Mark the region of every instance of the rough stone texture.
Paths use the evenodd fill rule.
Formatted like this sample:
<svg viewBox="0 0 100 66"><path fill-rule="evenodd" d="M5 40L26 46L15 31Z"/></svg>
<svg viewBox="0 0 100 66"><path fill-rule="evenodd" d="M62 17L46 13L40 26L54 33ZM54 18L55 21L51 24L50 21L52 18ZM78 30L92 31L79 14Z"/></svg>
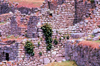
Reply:
<svg viewBox="0 0 100 66"><path fill-rule="evenodd" d="M17 61L18 51L18 43L10 44L10 46L7 42L7 45L5 42L4 44L0 44L0 63L2 61L6 61L6 53L10 54L9 55L9 59L10 61L13 60Z"/></svg>
<svg viewBox="0 0 100 66"><path fill-rule="evenodd" d="M80 38L86 35L84 34L86 33L71 33L71 37L74 38Z"/></svg>
<svg viewBox="0 0 100 66"><path fill-rule="evenodd" d="M9 13L10 11L14 12L15 8L13 4L9 3L8 0L1 0L3 1L0 0L0 14Z"/></svg>
<svg viewBox="0 0 100 66"><path fill-rule="evenodd" d="M50 62L49 58L44 58L44 64L46 64L50 63Z"/></svg>
<svg viewBox="0 0 100 66"><path fill-rule="evenodd" d="M11 27L11 35L16 35L14 36L19 35L20 35L20 31L22 30L18 27L18 25L16 21L16 17L14 16L12 17L11 18L11 25L10 23Z"/></svg>
<svg viewBox="0 0 100 66"><path fill-rule="evenodd" d="M32 16L30 17L27 27L28 25L27 29L27 33L28 37L32 37L30 38L34 37L34 38L38 36L37 33L37 27L36 27L39 21L39 17L35 16Z"/></svg>
<svg viewBox="0 0 100 66"><path fill-rule="evenodd" d="M10 32L11 28L10 24L11 23L7 22L5 24L0 26L1 34L2 36L6 36L10 35L11 30Z"/></svg>
<svg viewBox="0 0 100 66"><path fill-rule="evenodd" d="M100 52L99 54L100 50L100 49L94 49L89 46L83 45L85 46L79 45L78 44L79 42L74 43L76 42L72 43L72 41L68 40L70 41L67 41L66 45L65 43L65 56L66 60L75 60L78 65L81 66L99 66L100 65L100 61L98 60L100 60L99 55L100 57Z"/></svg>
<svg viewBox="0 0 100 66"><path fill-rule="evenodd" d="M85 19L89 17L94 13L91 12L93 11L89 9L94 8L95 8L95 3L90 3L89 0L83 0L85 1L81 0L75 0L75 17L74 24L84 20Z"/></svg>
<svg viewBox="0 0 100 66"><path fill-rule="evenodd" d="M11 16L11 14L9 13L4 14L0 15L0 22L5 22L9 21L9 20Z"/></svg>
<svg viewBox="0 0 100 66"><path fill-rule="evenodd" d="M61 28L61 30L65 31L63 30L66 29L70 24L70 26L73 25L74 18L75 14L74 1L75 0L70 0L69 2L69 0L62 5L58 5L56 9L54 10L50 10L46 8L41 8L41 17L40 15L41 22L42 24L47 23L51 24L53 29L60 29L58 30L59 32ZM50 14L51 14L51 15L50 16Z"/></svg>

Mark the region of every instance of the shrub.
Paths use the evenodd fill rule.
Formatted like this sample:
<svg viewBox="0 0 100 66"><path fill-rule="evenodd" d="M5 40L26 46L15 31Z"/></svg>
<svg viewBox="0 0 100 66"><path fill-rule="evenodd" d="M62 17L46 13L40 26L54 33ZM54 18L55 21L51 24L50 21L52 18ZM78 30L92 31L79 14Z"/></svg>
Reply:
<svg viewBox="0 0 100 66"><path fill-rule="evenodd" d="M43 39L44 38L40 38L42 42Z"/></svg>
<svg viewBox="0 0 100 66"><path fill-rule="evenodd" d="M97 26L100 28L100 25Z"/></svg>
<svg viewBox="0 0 100 66"><path fill-rule="evenodd" d="M57 39L55 37L54 42L54 44L57 45L58 43Z"/></svg>
<svg viewBox="0 0 100 66"><path fill-rule="evenodd" d="M52 29L50 25L46 23L45 25L40 28L42 29L45 36L46 37L51 37L52 35Z"/></svg>
<svg viewBox="0 0 100 66"><path fill-rule="evenodd" d="M34 47L31 41L27 41L25 44L25 49L28 54L32 54L32 56L34 52L33 51Z"/></svg>
<svg viewBox="0 0 100 66"><path fill-rule="evenodd" d="M47 43L52 43L52 39L53 38L50 37L46 38L46 43L49 44Z"/></svg>
<svg viewBox="0 0 100 66"><path fill-rule="evenodd" d="M62 37L65 39L65 36Z"/></svg>
<svg viewBox="0 0 100 66"><path fill-rule="evenodd" d="M59 39L60 43L61 41L61 36Z"/></svg>
<svg viewBox="0 0 100 66"><path fill-rule="evenodd" d="M39 55L42 56L42 52L39 52Z"/></svg>
<svg viewBox="0 0 100 66"><path fill-rule="evenodd" d="M34 56L36 54L33 52L32 51L31 56Z"/></svg>
<svg viewBox="0 0 100 66"><path fill-rule="evenodd" d="M90 0L91 3L94 3L94 0Z"/></svg>
<svg viewBox="0 0 100 66"><path fill-rule="evenodd" d="M38 47L40 47L40 42L38 42Z"/></svg>
<svg viewBox="0 0 100 66"><path fill-rule="evenodd" d="M69 35L68 34L67 39L69 39Z"/></svg>
<svg viewBox="0 0 100 66"><path fill-rule="evenodd" d="M49 50L52 48L52 43L51 45L52 41L52 37L51 39L52 35L52 31L53 33L51 26L50 25L46 23L46 24L41 27L41 28L43 31L47 45L46 49Z"/></svg>
<svg viewBox="0 0 100 66"><path fill-rule="evenodd" d="M49 44L48 43L46 48L49 52L51 50L52 46L52 44L50 43Z"/></svg>

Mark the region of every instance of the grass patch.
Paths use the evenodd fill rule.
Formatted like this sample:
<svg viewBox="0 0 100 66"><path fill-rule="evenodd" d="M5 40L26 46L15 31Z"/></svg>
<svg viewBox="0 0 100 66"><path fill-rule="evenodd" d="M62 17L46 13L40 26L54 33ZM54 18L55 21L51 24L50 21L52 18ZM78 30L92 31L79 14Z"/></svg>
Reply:
<svg viewBox="0 0 100 66"><path fill-rule="evenodd" d="M63 62L58 62L50 63L44 66L77 66L77 64L73 61L67 61Z"/></svg>
<svg viewBox="0 0 100 66"><path fill-rule="evenodd" d="M20 37L18 36L15 37L14 35L10 35L6 37L8 38L6 39L16 39Z"/></svg>
<svg viewBox="0 0 100 66"><path fill-rule="evenodd" d="M0 26L1 25L5 23L7 22L0 22Z"/></svg>
<svg viewBox="0 0 100 66"><path fill-rule="evenodd" d="M98 40L96 41L93 42L100 43L100 40Z"/></svg>

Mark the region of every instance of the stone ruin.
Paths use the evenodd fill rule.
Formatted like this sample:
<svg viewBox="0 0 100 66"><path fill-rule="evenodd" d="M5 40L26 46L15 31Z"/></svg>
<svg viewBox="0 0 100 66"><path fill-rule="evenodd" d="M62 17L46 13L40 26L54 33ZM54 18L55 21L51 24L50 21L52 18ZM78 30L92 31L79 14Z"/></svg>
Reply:
<svg viewBox="0 0 100 66"><path fill-rule="evenodd" d="M87 44L89 43L88 41L86 46L85 44L84 46L84 41L82 44L81 40L68 40L65 44L65 56L66 60L75 60L78 66L99 66L100 64L100 60L99 62L100 58L100 45L99 47L100 44L96 45L98 46L93 46L96 44L92 45L94 44Z"/></svg>
<svg viewBox="0 0 100 66"><path fill-rule="evenodd" d="M0 41L0 62L3 61L9 61L13 60L17 61L18 59L17 60L18 52L18 43L15 43L15 41L10 41L5 43L1 43ZM9 45L9 42L11 43Z"/></svg>
<svg viewBox="0 0 100 66"><path fill-rule="evenodd" d="M26 34L27 34L27 37L35 39L36 38L40 36L39 31L42 32L41 30L37 30L45 23L50 23L53 29L53 36L55 36L56 31L58 31L64 34L72 33L71 34L71 38L80 38L86 36L92 32L93 30L98 28L97 24L99 24L100 22L100 4L99 0L95 0L95 3L91 3L87 0L83 1L84 0L45 0L45 1L41 7L40 9L34 9L26 8L22 7L17 9L21 12L19 12L11 13L13 14L9 17L6 18L10 20L5 20L6 17L2 19L2 17L0 20L0 22L6 21L7 23L3 25L1 25L0 30L0 34L1 32L2 36L7 35L5 36L11 35L15 35L15 36L19 35L22 36ZM84 54L86 54L85 50L88 50L83 47L81 52L80 46L76 46L78 43L77 41L74 47L74 45L72 45L70 44L74 42L73 41L66 44L66 51L64 52L68 53L66 55L66 60L76 60L79 65L84 65L87 60L87 59L88 58L92 58L88 60L94 59L96 56L97 55L93 56L89 55L89 54L85 57L84 56ZM4 51L0 51L1 55L0 53L1 57L4 53L4 57L2 59L0 56L0 59L6 60L11 59L11 60L15 60L15 54L11 52L17 52L18 46L16 46L16 43L13 47L12 45L14 44L9 45L11 46L9 47L10 46L5 44L1 46L1 49ZM94 51L98 56L98 52L97 52L93 48L93 51L92 50L88 48L90 51L88 51L88 53L89 53L93 52L93 54L95 54ZM99 66L99 63L97 62L95 63L94 64L92 60L91 63L87 62L87 64L90 64L90 66L93 64L95 66L95 65ZM2 9L1 8L3 4L0 4L0 13L2 14L4 9L6 8ZM7 13L9 11L4 11L4 13ZM41 24L40 25L38 28L37 24ZM87 58L84 61L82 58ZM80 62L79 58L80 59L81 57L81 62ZM13 48L16 50L11 50ZM70 52L72 54L69 56ZM11 53L13 56L13 57L10 55ZM77 50L76 47L79 47ZM5 6L5 7L7 6L8 9L8 5ZM74 49L76 50L72 50L72 48ZM78 55L77 53L79 53L79 57ZM96 59L96 60L100 60L100 59ZM74 58L77 57L78 59ZM75 52L75 53L72 52L76 51ZM82 52L83 51L85 52L82 53ZM11 58L8 57L10 56ZM86 48L88 47L84 47ZM5 28L7 29L4 29ZM97 50L98 51L98 48Z"/></svg>

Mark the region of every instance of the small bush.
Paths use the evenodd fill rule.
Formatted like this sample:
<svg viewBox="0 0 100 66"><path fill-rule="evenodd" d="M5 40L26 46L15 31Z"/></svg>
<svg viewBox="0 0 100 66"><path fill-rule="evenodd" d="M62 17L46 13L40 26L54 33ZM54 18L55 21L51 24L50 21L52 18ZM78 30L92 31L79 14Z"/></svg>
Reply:
<svg viewBox="0 0 100 66"><path fill-rule="evenodd" d="M91 3L94 3L94 0L90 0Z"/></svg>
<svg viewBox="0 0 100 66"><path fill-rule="evenodd" d="M25 49L28 54L33 54L33 51L34 47L31 41L27 41L25 44Z"/></svg>
<svg viewBox="0 0 100 66"><path fill-rule="evenodd" d="M31 56L34 56L36 54L33 52L32 51Z"/></svg>
<svg viewBox="0 0 100 66"><path fill-rule="evenodd" d="M39 55L42 56L42 52L39 52Z"/></svg>
<svg viewBox="0 0 100 66"><path fill-rule="evenodd" d="M67 39L69 39L69 35L68 34Z"/></svg>
<svg viewBox="0 0 100 66"><path fill-rule="evenodd" d="M52 39L53 38L49 37L47 39L46 37L46 42L47 44L52 43Z"/></svg>
<svg viewBox="0 0 100 66"><path fill-rule="evenodd" d="M40 42L38 42L38 47L40 47Z"/></svg>
<svg viewBox="0 0 100 66"><path fill-rule="evenodd" d="M44 38L40 38L42 42L43 39Z"/></svg>
<svg viewBox="0 0 100 66"><path fill-rule="evenodd" d="M49 50L52 48L52 43L51 45L52 41L52 32L53 32L51 27L47 22L46 24L41 27L41 28L43 31L45 37L46 43L47 44L46 49Z"/></svg>
<svg viewBox="0 0 100 66"><path fill-rule="evenodd" d="M61 36L59 39L60 43L61 41Z"/></svg>
<svg viewBox="0 0 100 66"><path fill-rule="evenodd" d="M52 47L52 44L50 43L46 45L48 46L46 47L47 51L50 51Z"/></svg>
<svg viewBox="0 0 100 66"><path fill-rule="evenodd" d="M62 37L65 39L65 36Z"/></svg>
<svg viewBox="0 0 100 66"><path fill-rule="evenodd" d="M100 25L97 26L100 28Z"/></svg>
<svg viewBox="0 0 100 66"><path fill-rule="evenodd" d="M58 43L57 39L55 37L54 42L54 44L57 45Z"/></svg>

